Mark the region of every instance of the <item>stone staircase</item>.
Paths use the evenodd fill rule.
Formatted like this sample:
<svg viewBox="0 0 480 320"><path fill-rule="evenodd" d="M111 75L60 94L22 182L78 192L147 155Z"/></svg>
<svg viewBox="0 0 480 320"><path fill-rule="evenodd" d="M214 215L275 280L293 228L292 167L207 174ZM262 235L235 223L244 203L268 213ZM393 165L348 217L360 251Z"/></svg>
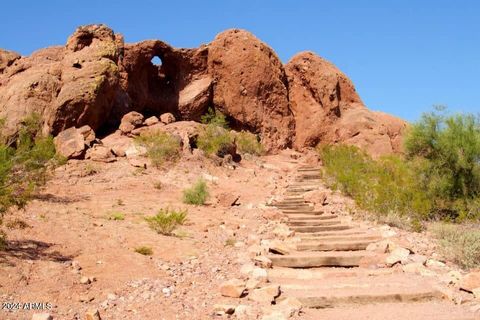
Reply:
<svg viewBox="0 0 480 320"><path fill-rule="evenodd" d="M349 221L347 214L339 212L334 214L316 210L313 205L304 200L303 196L306 192L317 189L321 183L320 169L315 167L300 167L293 182L288 186L284 198L273 205L279 208L288 219L287 225L301 239L296 244L296 248L286 254L272 254L268 255L273 267L268 274L269 281L280 286L282 291L281 299L296 298L307 310L306 315L315 319L326 318L331 315L331 308L339 312L335 314L336 319L342 319L341 314L349 315L349 310L375 304L388 305L392 308L380 308L383 312L375 312L376 308L365 308L365 314L358 315L354 319L394 319L388 310L408 308L415 309L421 304L424 316L417 319L473 319L452 303L444 299L444 295L432 279L413 274L405 274L398 268L376 269L367 268L368 262L375 257L375 253L365 250L369 244L381 240L381 235L360 227ZM344 319L353 319L350 315ZM418 317L409 317L410 320Z"/></svg>

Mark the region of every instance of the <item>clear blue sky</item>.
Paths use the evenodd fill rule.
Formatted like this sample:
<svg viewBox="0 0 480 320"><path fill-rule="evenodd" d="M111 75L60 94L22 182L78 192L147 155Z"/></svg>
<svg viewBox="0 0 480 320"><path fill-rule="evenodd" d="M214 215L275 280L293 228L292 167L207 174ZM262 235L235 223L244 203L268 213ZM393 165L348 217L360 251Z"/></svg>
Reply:
<svg viewBox="0 0 480 320"><path fill-rule="evenodd" d="M249 30L272 47L285 63L298 51L311 50L333 62L352 79L365 104L372 109L385 111L409 120L417 120L422 111L430 111L432 104L446 104L451 111L480 112L480 0L442 0L330 0L326 1L286 0L151 1L134 0L108 1L92 0L70 1L37 1L6 1L1 5L0 31L0 47L17 51L26 55L39 48L63 43L79 24L104 23L123 34L128 43L151 38L161 39L177 47L194 47L212 40L217 33L228 28L243 28Z"/></svg>

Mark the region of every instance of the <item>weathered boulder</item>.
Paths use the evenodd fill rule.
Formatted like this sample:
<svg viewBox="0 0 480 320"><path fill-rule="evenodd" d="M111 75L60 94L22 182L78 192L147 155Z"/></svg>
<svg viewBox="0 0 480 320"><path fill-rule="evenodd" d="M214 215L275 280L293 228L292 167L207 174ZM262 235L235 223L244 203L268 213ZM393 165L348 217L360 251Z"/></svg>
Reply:
<svg viewBox="0 0 480 320"><path fill-rule="evenodd" d="M95 134L92 129L88 126L84 126L80 128L72 127L61 132L55 137L54 142L56 149L57 153L69 159L75 159L82 158L85 154L86 149L95 139Z"/></svg>
<svg viewBox="0 0 480 320"><path fill-rule="evenodd" d="M242 296L246 288L245 287L245 282L239 279L232 279L223 283L220 287L220 291L221 295L227 297L238 298Z"/></svg>
<svg viewBox="0 0 480 320"><path fill-rule="evenodd" d="M208 59L209 74L214 78L213 95L213 103L218 109L231 118L233 127L248 129L261 135L263 145L269 151L281 149L290 146L294 130L293 116L289 108L287 82L282 63L272 49L247 31L236 29L221 32L209 46Z"/></svg>
<svg viewBox="0 0 480 320"><path fill-rule="evenodd" d="M460 287L461 289L469 292L474 292L472 291L480 287L480 271L478 270L474 270L463 277L463 278L460 282Z"/></svg>
<svg viewBox="0 0 480 320"><path fill-rule="evenodd" d="M345 143L359 146L375 156L397 152L401 151L401 137L406 124L403 120L381 113L373 112L367 109L358 95L350 79L331 63L311 52L302 52L293 57L285 67L289 83L289 94L290 106L295 117L295 148L300 149L314 146L320 143L328 144Z"/></svg>
<svg viewBox="0 0 480 320"><path fill-rule="evenodd" d="M169 124L175 122L176 120L173 114L169 113L165 113L160 116L160 121L165 124Z"/></svg>
<svg viewBox="0 0 480 320"><path fill-rule="evenodd" d="M178 110L183 119L187 119L199 121L201 117L205 112L211 103L212 99L212 78L208 75L197 80L195 80L190 83L184 88L179 92Z"/></svg>
<svg viewBox="0 0 480 320"><path fill-rule="evenodd" d="M13 64L13 62L21 57L18 53L11 51L0 49L0 73L3 73L3 70L7 67Z"/></svg>
<svg viewBox="0 0 480 320"><path fill-rule="evenodd" d="M127 134L131 132L136 128L142 125L143 124L144 116L137 112L133 111L126 114L122 117L121 122L119 128L121 132Z"/></svg>

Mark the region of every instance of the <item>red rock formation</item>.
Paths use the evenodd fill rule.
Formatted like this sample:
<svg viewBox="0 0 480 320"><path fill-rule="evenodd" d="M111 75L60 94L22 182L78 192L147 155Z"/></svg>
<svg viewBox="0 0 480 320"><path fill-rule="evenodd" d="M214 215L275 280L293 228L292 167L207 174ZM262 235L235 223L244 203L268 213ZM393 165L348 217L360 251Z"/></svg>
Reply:
<svg viewBox="0 0 480 320"><path fill-rule="evenodd" d="M282 63L271 48L246 31L235 29L220 33L209 46L208 62L209 72L214 79L213 98L214 105L233 120L235 126L248 129L261 135L263 143L268 150L276 150L290 146L294 128L293 116L289 108L287 82Z"/></svg>
<svg viewBox="0 0 480 320"><path fill-rule="evenodd" d="M22 118L33 112L40 114L44 122L44 131L55 135L70 127L90 126L96 132L109 132L117 128L123 116L133 110L147 117L170 112L179 120L198 120L210 105L226 114L233 128L244 129L260 134L263 143L267 150L274 151L294 145L298 149L314 146L319 143L349 143L361 146L374 155L400 151L401 136L405 123L399 119L366 109L349 79L333 65L312 53L307 52L298 54L284 67L272 49L248 32L236 29L218 34L211 44L194 49L177 49L159 40L148 40L133 44L124 44L123 37L104 25L89 25L78 28L63 47L55 47L39 50L27 58L10 51L0 50L0 117L7 119L3 134L14 135ZM159 57L162 63L158 66L152 63L153 57Z"/></svg>
<svg viewBox="0 0 480 320"><path fill-rule="evenodd" d="M363 104L352 83L345 74L329 62L311 52L302 52L293 57L286 65L286 71L289 81L289 94L290 106L294 114L296 126L294 147L298 149L315 146L319 143L346 143L360 146L373 155L387 154L400 151L401 143L401 134L405 126L405 122L397 118L368 110Z"/></svg>

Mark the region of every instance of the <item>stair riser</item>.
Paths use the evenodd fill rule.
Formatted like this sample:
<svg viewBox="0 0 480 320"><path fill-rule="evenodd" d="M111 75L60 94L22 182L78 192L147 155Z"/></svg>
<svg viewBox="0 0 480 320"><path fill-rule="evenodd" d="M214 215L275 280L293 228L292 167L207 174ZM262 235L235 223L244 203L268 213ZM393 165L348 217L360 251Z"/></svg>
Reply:
<svg viewBox="0 0 480 320"><path fill-rule="evenodd" d="M365 250L366 248L371 242L346 243L338 243L332 242L334 243L309 244L297 244L297 250L300 251L354 251Z"/></svg>
<svg viewBox="0 0 480 320"><path fill-rule="evenodd" d="M291 220L287 222L287 225L292 226L326 226L337 225L341 223L341 221L337 220L320 220L316 221L308 220Z"/></svg>
<svg viewBox="0 0 480 320"><path fill-rule="evenodd" d="M348 256L342 257L334 256L312 257L302 257L278 256L269 256L273 266L279 267L302 268L327 267L358 267L362 256Z"/></svg>
<svg viewBox="0 0 480 320"><path fill-rule="evenodd" d="M432 291L430 292L393 294L377 295L373 294L357 295L342 297L299 297L297 298L305 308L332 308L347 305L359 305L379 303L401 303L424 302L428 301L441 300L443 296L439 291Z"/></svg>
<svg viewBox="0 0 480 320"><path fill-rule="evenodd" d="M327 216L323 215L320 213L316 214L311 214L303 216L302 214L300 217L300 214L286 214L286 215L289 219L298 220L329 220L338 218L339 217L335 215Z"/></svg>
<svg viewBox="0 0 480 320"><path fill-rule="evenodd" d="M332 231L347 230L352 228L350 226L340 225L333 225L331 226L291 226L290 228L295 231L301 233L319 232L328 231Z"/></svg>

